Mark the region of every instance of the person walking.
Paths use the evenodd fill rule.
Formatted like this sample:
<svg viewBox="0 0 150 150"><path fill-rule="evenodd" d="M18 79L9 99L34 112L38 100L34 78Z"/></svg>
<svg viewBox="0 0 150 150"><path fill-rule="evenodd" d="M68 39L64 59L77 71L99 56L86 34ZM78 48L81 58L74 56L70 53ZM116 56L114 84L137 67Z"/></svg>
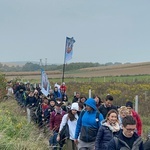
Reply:
<svg viewBox="0 0 150 150"><path fill-rule="evenodd" d="M129 116L124 117L122 121L122 125L123 129L120 132L118 136L113 138L108 144L108 149L106 150L144 150L142 138L135 132L136 128L136 121L131 115L127 115Z"/></svg>
<svg viewBox="0 0 150 150"><path fill-rule="evenodd" d="M75 131L77 123L78 117L79 106L77 102L73 103L72 102L71 108L68 113L63 116L60 126L59 131L59 133L57 137L57 141L60 141L60 133L63 127L67 122L69 129L69 135L70 135L69 139L66 139L66 149L69 150L77 150L77 147L74 142Z"/></svg>
<svg viewBox="0 0 150 150"><path fill-rule="evenodd" d="M102 120L102 124L98 131L95 143L95 150L106 150L109 142L113 137L114 136L118 133L120 129L118 121L118 115L117 111L112 109L113 110L110 110L107 114L106 118L103 122Z"/></svg>
<svg viewBox="0 0 150 150"><path fill-rule="evenodd" d="M108 112L112 109L118 110L117 109L117 107L113 105L113 96L109 95L107 95L103 104L99 106L101 107L98 108L100 112L100 114L101 112L104 118L105 119Z"/></svg>
<svg viewBox="0 0 150 150"><path fill-rule="evenodd" d="M81 101L80 100L80 93L78 92L76 92L75 96L73 98L72 103L77 102Z"/></svg>
<svg viewBox="0 0 150 150"><path fill-rule="evenodd" d="M52 136L50 138L49 143L51 147L52 145L53 149L53 150L57 150L58 145L60 147L59 149L61 150L62 149L62 145L60 145L57 141L57 137L59 130L60 124L62 120L62 118L65 114L66 112L62 110L61 105L63 104L61 103L56 103L54 111L51 113L50 120L50 129L52 132Z"/></svg>
<svg viewBox="0 0 150 150"><path fill-rule="evenodd" d="M85 105L86 103L85 111L83 111L80 113L79 120L78 118L75 134L75 136L74 141L76 145L77 143L78 150L94 150L95 145L95 141L98 130L101 125L101 121L103 120L103 115L100 113L99 113L97 109L95 100L92 98L90 98L86 100Z"/></svg>
<svg viewBox="0 0 150 150"><path fill-rule="evenodd" d="M129 111L127 107L125 106L120 106L122 107L118 108L119 115L118 116L120 128L122 129L122 119L128 115L129 115Z"/></svg>
<svg viewBox="0 0 150 150"><path fill-rule="evenodd" d="M136 121L136 131L139 136L141 136L142 132L142 122L140 116L133 108L133 103L131 101L127 101L129 102L126 102L126 107L128 108L129 112L130 115L133 116L133 117Z"/></svg>

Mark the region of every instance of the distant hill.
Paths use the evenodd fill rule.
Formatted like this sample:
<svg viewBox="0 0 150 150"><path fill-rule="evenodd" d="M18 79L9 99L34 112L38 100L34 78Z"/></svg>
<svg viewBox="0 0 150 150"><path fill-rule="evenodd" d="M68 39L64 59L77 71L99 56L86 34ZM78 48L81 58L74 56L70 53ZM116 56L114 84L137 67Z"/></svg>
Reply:
<svg viewBox="0 0 150 150"><path fill-rule="evenodd" d="M14 62L1 62L1 64L6 65L10 67L13 66L22 66L26 64L28 62L24 61L18 61Z"/></svg>
<svg viewBox="0 0 150 150"><path fill-rule="evenodd" d="M14 66L21 66L25 65L25 64L30 62L35 64L39 64L39 62L33 61L18 61L14 62L0 62L1 64L9 66L9 67Z"/></svg>
<svg viewBox="0 0 150 150"><path fill-rule="evenodd" d="M14 62L0 62L1 64L9 66L9 67L14 66L21 66L21 67L25 65L26 63L30 63L30 62L34 64L39 64L41 62L33 61L18 61ZM46 65L51 65L49 63ZM58 63L58 65L59 65L59 64Z"/></svg>

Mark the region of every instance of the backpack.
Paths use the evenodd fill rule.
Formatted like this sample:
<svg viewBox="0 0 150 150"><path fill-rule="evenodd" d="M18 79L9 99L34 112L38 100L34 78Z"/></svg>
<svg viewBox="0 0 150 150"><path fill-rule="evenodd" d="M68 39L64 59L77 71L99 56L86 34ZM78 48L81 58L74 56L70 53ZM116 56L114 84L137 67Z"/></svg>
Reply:
<svg viewBox="0 0 150 150"><path fill-rule="evenodd" d="M59 144L63 145L64 143L65 145L65 141L67 138L68 140L70 136L69 131L68 121L68 117L67 116L67 121L65 125L63 126L62 131L61 129L59 136L60 134L60 139Z"/></svg>

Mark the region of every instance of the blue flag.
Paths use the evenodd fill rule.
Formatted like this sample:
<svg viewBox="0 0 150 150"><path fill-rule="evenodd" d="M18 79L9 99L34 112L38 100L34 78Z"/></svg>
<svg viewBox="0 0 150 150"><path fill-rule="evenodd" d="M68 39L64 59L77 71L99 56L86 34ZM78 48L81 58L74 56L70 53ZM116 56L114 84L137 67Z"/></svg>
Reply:
<svg viewBox="0 0 150 150"><path fill-rule="evenodd" d="M49 93L50 87L50 84L46 73L42 68L41 70L41 91L46 97Z"/></svg>
<svg viewBox="0 0 150 150"><path fill-rule="evenodd" d="M75 39L74 41L73 36L72 38L66 37L66 41L65 52L65 63L67 63L71 58L72 60L73 50L73 44L75 43Z"/></svg>

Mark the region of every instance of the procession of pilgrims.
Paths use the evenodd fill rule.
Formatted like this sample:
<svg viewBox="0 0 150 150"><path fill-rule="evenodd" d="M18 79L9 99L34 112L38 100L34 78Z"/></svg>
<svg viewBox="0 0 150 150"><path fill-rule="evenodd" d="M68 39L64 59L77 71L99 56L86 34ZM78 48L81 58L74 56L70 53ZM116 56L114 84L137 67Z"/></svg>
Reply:
<svg viewBox="0 0 150 150"><path fill-rule="evenodd" d="M31 121L37 124L40 129L42 128L47 129L43 132L49 132L49 145L52 150L63 150L65 146L65 150L118 150L122 149L131 150L131 149L138 150L150 150L150 142L149 137L145 143L141 138L142 132L142 122L140 116L134 109L132 101L127 101L124 106L117 106L113 105L113 95L107 94L104 100L101 99L100 96L95 94L92 98L88 98L84 95L80 95L80 91L75 93L72 98L68 98L67 93L68 89L64 81L61 85L55 83L54 88L49 90L49 93L46 97L41 91L40 84L35 86L28 82L25 83L21 82L17 82L13 85L9 83L8 90L8 95L13 95L18 103L22 109L26 112L27 109L30 110L30 115ZM65 133L61 132L65 129ZM66 132L68 136L66 138ZM71 101L68 100L71 99Z"/></svg>

